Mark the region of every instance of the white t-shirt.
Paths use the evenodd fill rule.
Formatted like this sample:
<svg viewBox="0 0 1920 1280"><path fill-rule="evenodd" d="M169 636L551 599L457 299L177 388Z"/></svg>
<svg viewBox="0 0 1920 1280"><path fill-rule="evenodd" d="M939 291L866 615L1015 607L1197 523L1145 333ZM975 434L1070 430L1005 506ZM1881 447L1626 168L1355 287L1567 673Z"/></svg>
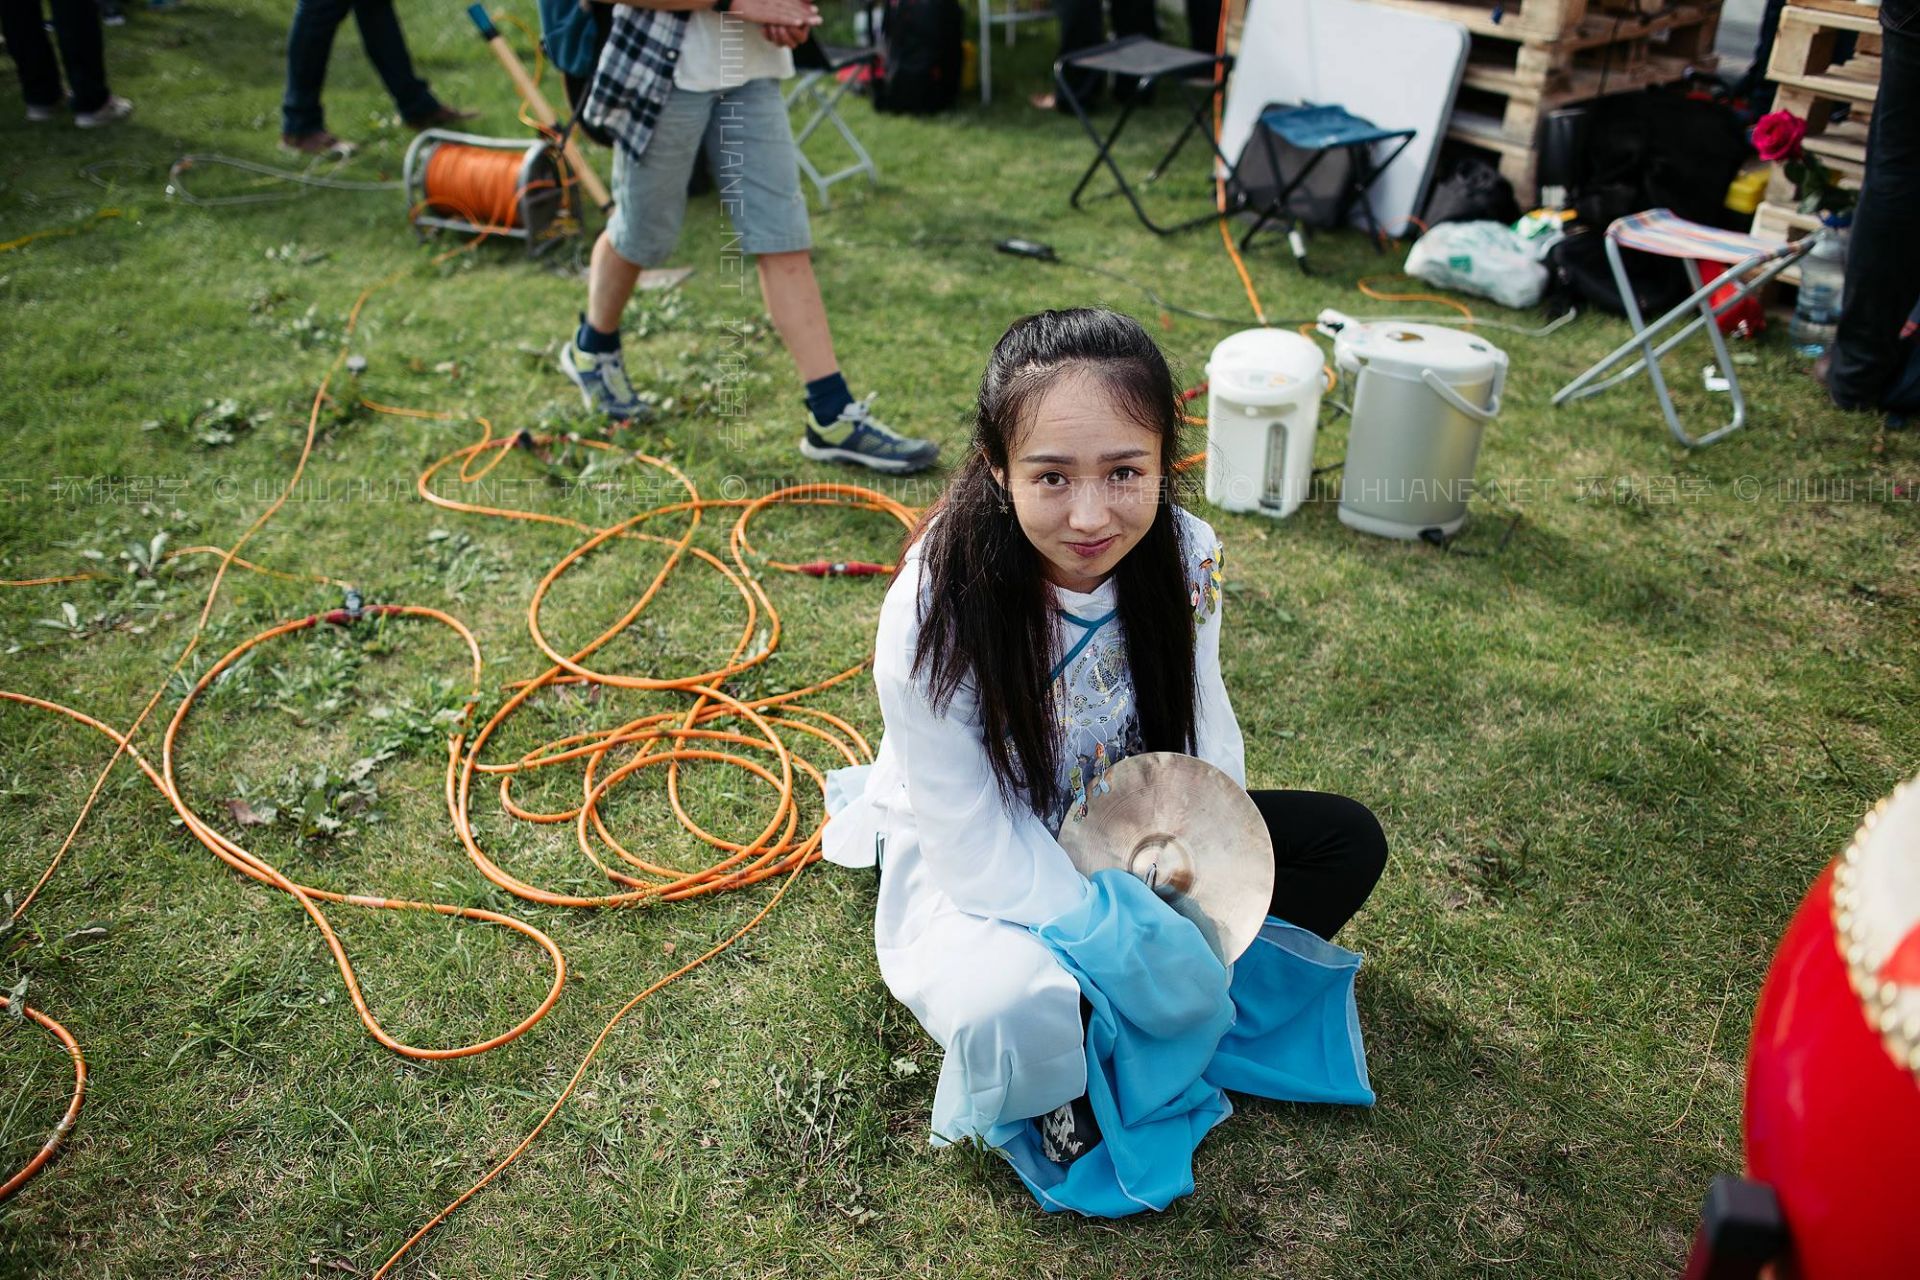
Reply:
<svg viewBox="0 0 1920 1280"><path fill-rule="evenodd" d="M785 79L795 74L791 52L768 41L761 24L710 10L694 10L689 15L675 67L674 86L687 91L723 91L737 88L755 78Z"/></svg>

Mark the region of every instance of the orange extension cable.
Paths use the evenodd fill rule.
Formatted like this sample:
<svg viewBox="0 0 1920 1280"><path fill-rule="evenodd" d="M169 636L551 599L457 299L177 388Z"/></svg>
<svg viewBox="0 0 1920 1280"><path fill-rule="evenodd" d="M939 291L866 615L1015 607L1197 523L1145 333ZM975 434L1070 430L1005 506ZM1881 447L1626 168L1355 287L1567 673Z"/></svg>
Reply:
<svg viewBox="0 0 1920 1280"><path fill-rule="evenodd" d="M87 1070L84 1057L76 1040L62 1025L38 1010L24 1004L18 1013L45 1029L57 1039L67 1051L75 1070L74 1091L63 1115L41 1147L29 1162L0 1185L0 1201L4 1201L36 1174L49 1162L67 1135L77 1123L84 1099ZM0 995L0 1009L13 1010L8 996Z"/></svg>
<svg viewBox="0 0 1920 1280"><path fill-rule="evenodd" d="M158 769L133 744L168 685L164 679L125 733L69 706L2 689L0 699L47 711L104 733L116 745L62 844L14 917L24 915L70 850L121 755L130 756L198 840L232 870L294 897L326 941L358 1016L373 1039L402 1057L437 1060L482 1053L524 1035L554 1006L566 983L566 957L549 936L522 920L483 908L337 892L297 882L213 826L182 795L180 734L199 697L249 652L323 624L351 626L368 617L430 621L454 630L467 648L471 689L466 712L448 739L444 799L461 847L490 882L530 902L588 908L680 900L782 878L774 894L749 920L709 950L640 991L609 1018L548 1110L529 1132L468 1189L404 1241L376 1274L384 1276L407 1252L525 1151L570 1098L614 1027L643 1000L728 948L764 920L819 851L821 827L803 836L795 793L796 769L824 794L824 773L790 747L782 733L806 734L849 764L872 759L872 749L856 727L801 700L859 675L866 660L797 691L743 702L723 690L721 683L768 660L780 644L781 618L761 584L761 573L891 572L891 566L794 564L767 558L751 545L750 523L772 505L839 506L882 514L911 529L917 512L875 491L845 484L800 485L750 500L704 500L688 477L660 458L631 455L675 479L686 497L601 529L548 513L488 507L443 495L432 484L449 469L462 486L483 480L523 439L537 446L558 438L527 435L496 439L491 421L475 416L482 437L427 466L416 482L423 499L454 512L571 526L584 538L544 575L527 608L528 631L553 665L532 679L509 683L505 702L476 730L471 723L484 687L484 663L475 637L456 617L425 606L383 604L298 618L269 628L233 647L195 681L165 726ZM353 966L325 911L338 906L431 912L509 928L542 948L554 973L545 999L507 1030L463 1046L419 1048L389 1034L364 998ZM741 597L744 625L724 665L691 675L627 675L586 665L654 601L674 571L694 560L720 573ZM540 629L540 604L559 577L617 538L667 546L667 559L621 618L573 653L557 649ZM581 851L615 886L605 895L558 894L522 880L488 857L476 837L471 808L475 777L498 774L502 809L519 821L572 824ZM605 731L569 735L506 761L482 760L489 739L541 689L585 683L685 693L691 701L685 711L654 713ZM622 846L599 809L611 789L641 770L665 766L669 802L684 828L720 855L706 868L679 869ZM340 352L318 385L298 458L284 489L229 548L185 547L168 557L215 553L221 559L188 643L167 673L170 681L199 647L229 567L343 586L338 579L263 568L238 555L292 494L313 452L320 412L367 300L403 275L402 270L364 289L349 314ZM704 830L685 810L679 794L679 768L686 761L722 762L750 773L774 790L776 810L761 831L745 844ZM76 1087L66 1113L34 1159L0 1186L1 1201L42 1170L75 1124L84 1094L86 1063L76 1040L42 1011L26 1007L24 1014L59 1038L76 1065ZM518 775L570 764L580 768L580 802L557 812L534 812L515 803L510 788ZM692 542L708 509L733 511L728 561ZM374 411L430 421L469 420L466 415L361 402ZM104 576L90 573L14 580L0 586L44 585ZM642 528L657 519L684 522L672 536ZM435 265L482 242L486 233L431 260ZM568 437L569 443L615 452L611 442Z"/></svg>

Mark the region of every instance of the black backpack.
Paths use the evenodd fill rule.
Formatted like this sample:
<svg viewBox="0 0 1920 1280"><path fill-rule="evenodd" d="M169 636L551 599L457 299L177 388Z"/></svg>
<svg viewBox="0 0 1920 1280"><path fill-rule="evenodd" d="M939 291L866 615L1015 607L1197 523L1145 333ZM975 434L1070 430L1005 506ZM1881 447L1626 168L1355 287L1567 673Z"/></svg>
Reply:
<svg viewBox="0 0 1920 1280"><path fill-rule="evenodd" d="M1491 221L1511 223L1521 216L1512 185L1490 163L1473 157L1461 157L1446 177L1435 184L1426 204L1424 220L1429 226L1451 221Z"/></svg>
<svg viewBox="0 0 1920 1280"><path fill-rule="evenodd" d="M1667 208L1683 217L1712 226L1744 227L1745 219L1724 209L1724 193L1750 152L1745 133L1729 107L1669 90L1644 90L1610 97L1550 115L1546 131L1566 128L1571 162L1565 175L1583 233L1570 236L1551 249L1547 261L1558 294L1621 315L1620 292L1604 252L1604 229L1616 218L1653 208ZM1682 300L1692 289L1679 260L1627 250L1621 257L1644 318L1651 319Z"/></svg>
<svg viewBox="0 0 1920 1280"><path fill-rule="evenodd" d="M1551 275L1547 308L1556 312L1570 305L1595 307L1610 314L1625 315L1619 289L1606 256L1603 232L1580 225L1548 251L1545 263ZM1653 320L1687 296L1691 288L1682 263L1675 259L1625 249L1621 257L1637 304L1645 320Z"/></svg>
<svg viewBox="0 0 1920 1280"><path fill-rule="evenodd" d="M881 33L882 64L873 86L873 102L877 111L905 114L931 114L951 109L958 97L963 57L962 47L965 19L957 0L884 0Z"/></svg>

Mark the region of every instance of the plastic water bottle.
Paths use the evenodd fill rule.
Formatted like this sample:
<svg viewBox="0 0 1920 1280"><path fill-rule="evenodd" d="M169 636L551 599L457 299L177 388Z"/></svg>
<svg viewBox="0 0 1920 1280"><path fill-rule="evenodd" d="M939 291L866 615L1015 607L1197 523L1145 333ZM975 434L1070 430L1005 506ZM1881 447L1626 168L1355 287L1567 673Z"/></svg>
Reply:
<svg viewBox="0 0 1920 1280"><path fill-rule="evenodd" d="M1790 339L1797 354L1806 357L1817 357L1825 352L1835 339L1842 306L1845 269L1845 229L1829 220L1816 234L1816 243L1799 264L1800 283L1798 297L1789 330Z"/></svg>

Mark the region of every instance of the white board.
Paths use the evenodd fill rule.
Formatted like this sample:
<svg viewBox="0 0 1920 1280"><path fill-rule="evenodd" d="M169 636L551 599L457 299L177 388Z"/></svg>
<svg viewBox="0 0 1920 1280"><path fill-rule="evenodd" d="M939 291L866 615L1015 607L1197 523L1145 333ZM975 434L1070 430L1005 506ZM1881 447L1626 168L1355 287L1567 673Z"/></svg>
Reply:
<svg viewBox="0 0 1920 1280"><path fill-rule="evenodd" d="M1463 24L1354 0L1250 0L1240 51L1227 90L1221 136L1221 152L1236 161L1249 139L1261 108L1273 102L1336 105L1385 129L1417 129L1413 141L1372 186L1372 205L1382 229L1396 234L1422 206L1467 57L1470 36Z"/></svg>

